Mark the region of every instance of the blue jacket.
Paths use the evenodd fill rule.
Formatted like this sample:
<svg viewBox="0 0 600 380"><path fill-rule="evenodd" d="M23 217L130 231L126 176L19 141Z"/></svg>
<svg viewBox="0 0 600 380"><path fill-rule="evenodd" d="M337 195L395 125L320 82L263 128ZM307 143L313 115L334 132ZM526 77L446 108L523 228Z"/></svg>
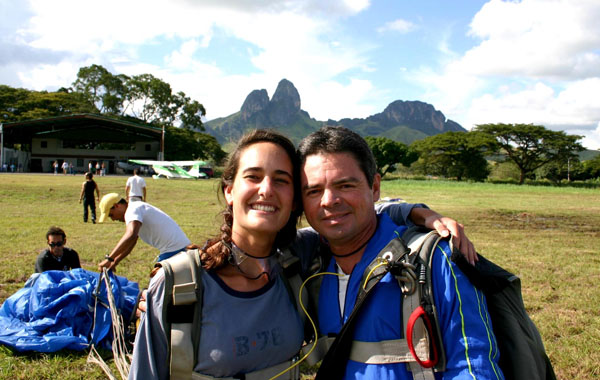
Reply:
<svg viewBox="0 0 600 380"><path fill-rule="evenodd" d="M451 254L448 244L444 240L434 254L432 271L435 302L438 308L440 326L447 362L446 372L436 374L436 379L504 379L498 365L499 353L487 311L484 294L474 287L465 276L450 259ZM337 276L325 275L320 289L319 302L319 319L321 332L326 335L330 333L338 333L352 311L364 270L388 242L405 231L406 227L395 225L387 215L380 215L377 231L368 244L360 262L354 268L349 280L345 301L344 313L340 316ZM404 338L402 323L402 304L401 291L396 280L391 274L387 274L376 286L363 306L357 321L354 333L354 340L371 342ZM413 379L405 363L379 364L365 364L349 360L345 370L345 379ZM327 272L337 272L334 257L327 268Z"/></svg>

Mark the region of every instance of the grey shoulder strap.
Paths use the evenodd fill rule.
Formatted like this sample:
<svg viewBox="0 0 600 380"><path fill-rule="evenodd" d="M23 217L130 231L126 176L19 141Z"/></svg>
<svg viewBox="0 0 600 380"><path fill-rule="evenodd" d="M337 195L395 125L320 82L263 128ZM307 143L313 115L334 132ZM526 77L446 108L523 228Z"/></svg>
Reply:
<svg viewBox="0 0 600 380"><path fill-rule="evenodd" d="M203 271L198 250L189 250L161 262L165 275L165 293L163 303L163 322L167 336L170 366L171 379L190 379L198 353L197 351L200 338L200 324L202 305L202 283L201 276ZM186 312L177 312L178 309Z"/></svg>
<svg viewBox="0 0 600 380"><path fill-rule="evenodd" d="M433 294L431 271L434 249L442 239L435 230L427 230L420 228L410 228L402 236L410 250L411 262L419 264L418 269L419 283L414 292L403 292L403 330L406 334L409 319L414 310L425 303L431 309L429 314L432 318L433 337L428 335L426 327L421 319L417 320L413 329L413 339L416 338L415 349L426 353L425 357L429 357L429 347L433 345L437 346L439 360L434 369L424 368L416 362L410 362L408 366L413 375L414 379L434 379L433 371L444 371L446 366L446 360L440 333L438 316Z"/></svg>

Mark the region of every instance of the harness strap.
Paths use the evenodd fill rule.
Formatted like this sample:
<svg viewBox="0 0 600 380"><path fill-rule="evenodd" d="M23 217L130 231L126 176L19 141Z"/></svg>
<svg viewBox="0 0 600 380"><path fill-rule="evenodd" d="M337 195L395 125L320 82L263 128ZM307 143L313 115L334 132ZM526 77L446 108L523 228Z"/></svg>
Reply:
<svg viewBox="0 0 600 380"><path fill-rule="evenodd" d="M375 260L365 269L353 310L324 358L322 363L317 373L316 380L335 380L343 378L347 361L349 357L353 339L352 338L354 327L360 313L361 307L380 280L390 270L389 266L398 265L395 275L405 275L408 268L403 265L402 258L409 252L403 241L397 238L393 238L378 254Z"/></svg>
<svg viewBox="0 0 600 380"><path fill-rule="evenodd" d="M413 292L403 292L403 331L412 333L411 340L417 340L417 345L413 347L418 359L408 363L408 368L413 374L413 379L425 380L434 379L434 370L445 370L445 357L439 331L432 330L438 328L437 314L431 290L431 261L434 254L428 255L441 239L434 230L425 234L410 228L403 237L411 251L411 260L419 266L418 283ZM432 324L423 323L429 319L421 318L410 318L417 309L422 310L432 316L434 320ZM423 301L426 301L426 307L434 310L423 310ZM435 358L441 360L430 361L432 352ZM426 369L423 365L425 362L428 366Z"/></svg>
<svg viewBox="0 0 600 380"><path fill-rule="evenodd" d="M193 371L195 360L197 356L197 348L194 343L199 329L194 329L194 320L201 317L194 311L195 307L201 310L202 298L202 282L199 278L201 270L198 250L189 250L184 253L160 262L165 271L165 278L172 284L165 283L165 300L171 301L165 303L165 309L169 309L166 315L167 324L170 324L170 330L166 324L164 329L170 332L170 341L169 354L171 379L190 379ZM171 294L167 294L169 288L173 288ZM187 312L182 313L183 309Z"/></svg>
<svg viewBox="0 0 600 380"><path fill-rule="evenodd" d="M378 364L403 363L415 362L414 358L406 339L397 339L393 340L387 340L374 342L354 341L352 343L351 351L349 359L357 362L369 364ZM420 342L416 346L416 354L424 357L427 353L425 342Z"/></svg>
<svg viewBox="0 0 600 380"><path fill-rule="evenodd" d="M191 377L192 380L238 380L242 379L247 380L262 380L269 379L293 365L295 361L290 360L275 365L273 366L262 369L244 374L243 377L215 377L208 375L192 372ZM299 367L298 365L291 370L282 375L277 379L283 379L296 380L300 378Z"/></svg>
<svg viewBox="0 0 600 380"><path fill-rule="evenodd" d="M323 336L318 338L316 342L316 347L305 360L309 366L313 366L317 364L321 360L322 360L333 343L336 337ZM303 346L300 352L302 356L306 355L312 348L315 343L314 341L304 346Z"/></svg>

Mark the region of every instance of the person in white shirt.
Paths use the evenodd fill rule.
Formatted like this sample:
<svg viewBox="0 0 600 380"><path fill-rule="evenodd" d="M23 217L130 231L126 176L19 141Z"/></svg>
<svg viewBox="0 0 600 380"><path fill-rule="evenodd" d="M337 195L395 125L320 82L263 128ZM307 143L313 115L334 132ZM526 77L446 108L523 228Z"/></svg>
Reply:
<svg viewBox="0 0 600 380"><path fill-rule="evenodd" d="M146 184L144 179L138 175L138 169L134 169L133 176L128 178L126 185L125 193L128 198L129 202L140 201L146 201Z"/></svg>
<svg viewBox="0 0 600 380"><path fill-rule="evenodd" d="M160 253L156 261L158 262L168 258L186 249L191 242L174 220L161 210L143 201L129 203L114 192L104 196L100 202L99 206L101 213L99 223L104 222L108 215L112 220L124 221L126 225L126 231L118 243L99 265L99 271L103 268L113 269L133 250L139 237L148 244L158 249Z"/></svg>

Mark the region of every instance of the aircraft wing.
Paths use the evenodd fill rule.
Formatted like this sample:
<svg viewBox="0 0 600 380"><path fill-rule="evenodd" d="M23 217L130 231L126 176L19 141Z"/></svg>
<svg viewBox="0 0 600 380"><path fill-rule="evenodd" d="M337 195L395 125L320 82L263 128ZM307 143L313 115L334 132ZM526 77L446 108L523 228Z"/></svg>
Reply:
<svg viewBox="0 0 600 380"><path fill-rule="evenodd" d="M146 160L140 160L130 159L129 162L135 163L141 165L148 165L150 166L155 165L166 166L170 166L174 163L170 161Z"/></svg>
<svg viewBox="0 0 600 380"><path fill-rule="evenodd" d="M186 166L201 165L205 166L209 164L208 163L204 161L198 160L192 161L194 160L189 160L191 161L171 161L171 163L180 166Z"/></svg>
<svg viewBox="0 0 600 380"><path fill-rule="evenodd" d="M202 165L208 165L208 163L204 161L199 160L177 161L169 161L147 160L140 160L130 159L129 162L136 163L140 165L151 165L170 166L174 165L181 166L191 166L199 164Z"/></svg>

